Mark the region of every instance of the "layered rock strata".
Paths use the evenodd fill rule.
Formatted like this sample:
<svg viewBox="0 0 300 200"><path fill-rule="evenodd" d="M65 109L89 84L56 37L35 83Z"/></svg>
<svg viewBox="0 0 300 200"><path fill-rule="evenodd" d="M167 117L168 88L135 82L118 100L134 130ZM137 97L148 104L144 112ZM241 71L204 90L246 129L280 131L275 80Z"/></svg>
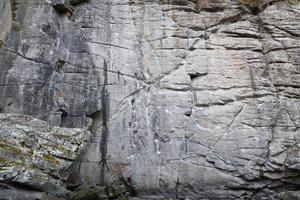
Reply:
<svg viewBox="0 0 300 200"><path fill-rule="evenodd" d="M0 2L0 71L0 112L26 114L47 121L52 125L73 128L89 127L94 136L81 161L79 171L87 185L106 185L121 176L130 183L139 196L165 197L199 199L207 198L218 199L241 199L262 198L277 199L296 194L299 187L300 153L299 147L300 105L300 8L299 3L291 4L281 1L268 0L257 6L231 0L93 0L81 2L63 1L63 7L73 4L72 11L60 12L52 1L32 0L28 1L4 0Z"/></svg>
<svg viewBox="0 0 300 200"><path fill-rule="evenodd" d="M46 122L25 115L9 114L0 114L0 199L24 200L41 199L70 199L75 195L71 191L67 189L68 179L73 172L70 167L79 156L89 139L89 133L87 130L75 129L70 129L55 127L49 127Z"/></svg>

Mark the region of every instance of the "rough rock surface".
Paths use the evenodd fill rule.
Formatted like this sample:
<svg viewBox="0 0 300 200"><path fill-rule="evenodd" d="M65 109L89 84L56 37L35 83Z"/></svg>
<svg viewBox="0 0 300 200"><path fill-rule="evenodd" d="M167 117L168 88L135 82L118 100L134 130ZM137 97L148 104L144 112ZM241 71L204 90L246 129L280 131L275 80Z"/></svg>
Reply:
<svg viewBox="0 0 300 200"><path fill-rule="evenodd" d="M62 127L89 127L94 136L78 170L89 185L108 184L121 175L134 188L138 195L143 196L201 199L245 199L257 198L278 199L296 195L300 184L300 15L300 3L291 5L281 1L267 0L263 6L256 7L243 5L237 0L93 0L76 3L65 1L73 5L72 12L58 12L51 0L1 0L0 5L0 112L28 114Z"/></svg>
<svg viewBox="0 0 300 200"><path fill-rule="evenodd" d="M82 151L89 138L89 133L87 130L75 129L69 129L56 127L50 128L46 122L27 116L15 114L0 114L0 194L0 199L26 199L30 200L35 199L68 199L72 197L72 192L67 190L65 184L68 178L70 166Z"/></svg>

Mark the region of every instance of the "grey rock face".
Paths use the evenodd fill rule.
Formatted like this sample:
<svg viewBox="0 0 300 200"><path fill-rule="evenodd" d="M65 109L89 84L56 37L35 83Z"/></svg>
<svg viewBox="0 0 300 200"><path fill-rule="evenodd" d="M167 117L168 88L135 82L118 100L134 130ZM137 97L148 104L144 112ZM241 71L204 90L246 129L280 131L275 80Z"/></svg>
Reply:
<svg viewBox="0 0 300 200"><path fill-rule="evenodd" d="M53 9L52 4L46 1L40 4L40 1L20 2L13 9L8 0L1 1L5 9L4 10L5 15L1 27L1 31L3 44L1 50L1 85L1 103L0 107L3 112L14 112L27 114L48 121L53 125L60 125L68 127L83 127L89 123L86 116L95 112L100 109L98 93L96 89L99 84L100 77L97 73L90 57L82 35L81 30L72 25L64 26L63 17ZM12 26L13 22L21 27L16 31ZM11 17L16 14L15 20ZM22 69L18 68L23 65Z"/></svg>
<svg viewBox="0 0 300 200"><path fill-rule="evenodd" d="M300 108L300 19L299 4L291 5L281 1L267 1L260 7L243 5L239 1L221 0L210 1L202 0L171 1L163 0L113 0L61 1L63 6L72 3L74 12L58 13L52 1L42 1L34 0L13 5L11 0L0 1L0 71L0 112L25 114L45 120L51 124L66 127L89 127L94 136L83 156L79 171L88 185L100 185L109 184L120 176L129 182L140 196L167 197L186 197L192 199L242 199L261 198L278 199L296 195L300 184L300 148L299 144Z"/></svg>
<svg viewBox="0 0 300 200"><path fill-rule="evenodd" d="M68 169L73 162L78 157L85 146L89 138L89 133L87 130L75 129L70 129L55 127L51 128L45 122L28 116L12 114L0 114L0 174L1 188L0 193L1 199L36 199L53 198L58 197L64 199L70 199L72 193L66 189L65 183L68 177Z"/></svg>

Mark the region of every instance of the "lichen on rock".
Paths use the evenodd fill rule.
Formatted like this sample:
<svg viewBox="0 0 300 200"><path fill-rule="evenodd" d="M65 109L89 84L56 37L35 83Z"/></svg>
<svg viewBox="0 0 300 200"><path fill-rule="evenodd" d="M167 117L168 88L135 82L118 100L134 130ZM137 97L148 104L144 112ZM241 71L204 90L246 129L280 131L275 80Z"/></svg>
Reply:
<svg viewBox="0 0 300 200"><path fill-rule="evenodd" d="M0 160L2 173L13 174L7 181L12 179L23 184L23 174L40 174L52 184L48 189L41 187L33 194L41 199L45 192L65 184L64 177L69 173L67 188L74 191L79 199L90 193L95 194L106 186L110 186L121 175L139 198L166 199L170 198L207 199L280 199L297 197L300 184L300 133L300 56L300 4L289 0L81 0L43 0L18 1L16 16L21 28L19 32L13 30L11 5L10 0L1 0L0 5L0 39L3 43L0 49L0 102L1 124ZM22 194L26 198L38 179L34 179L27 183L32 188L25 191L7 183L0 190L2 196ZM82 152L82 135L88 128L93 136ZM27 122L25 115L45 121ZM59 180L55 185L50 177ZM19 117L6 113L19 113ZM60 190L59 197L66 191Z"/></svg>
<svg viewBox="0 0 300 200"><path fill-rule="evenodd" d="M82 129L70 129L55 127L50 127L47 123L29 116L14 114L0 114L0 181L8 186L10 190L18 190L12 188L19 187L30 188L35 191L66 199L72 198L72 192L66 189L66 183L67 177L64 177L64 173L81 153L90 137L89 131ZM0 194L5 194L6 191L1 190Z"/></svg>

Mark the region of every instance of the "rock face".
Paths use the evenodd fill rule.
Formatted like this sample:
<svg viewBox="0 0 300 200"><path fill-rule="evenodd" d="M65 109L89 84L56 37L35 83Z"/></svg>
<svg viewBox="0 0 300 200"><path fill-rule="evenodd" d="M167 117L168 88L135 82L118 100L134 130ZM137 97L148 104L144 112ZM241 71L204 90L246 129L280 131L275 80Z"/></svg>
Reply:
<svg viewBox="0 0 300 200"><path fill-rule="evenodd" d="M1 199L46 199L50 198L54 199L59 198L64 199L68 199L72 197L72 193L66 189L66 183L70 166L73 162L80 154L89 138L89 131L78 129L69 129L56 127L50 128L46 122L27 116L14 114L0 114L0 174L1 188L0 193Z"/></svg>
<svg viewBox="0 0 300 200"><path fill-rule="evenodd" d="M47 121L52 125L73 128L89 127L94 136L82 158L79 171L88 185L106 185L121 176L132 187L139 196L165 197L198 199L297 198L300 181L300 23L299 3L291 4L281 1L269 0L258 6L231 0L94 0L87 1L47 0L21 1L17 0L1 0L0 5L0 112L25 114Z"/></svg>

